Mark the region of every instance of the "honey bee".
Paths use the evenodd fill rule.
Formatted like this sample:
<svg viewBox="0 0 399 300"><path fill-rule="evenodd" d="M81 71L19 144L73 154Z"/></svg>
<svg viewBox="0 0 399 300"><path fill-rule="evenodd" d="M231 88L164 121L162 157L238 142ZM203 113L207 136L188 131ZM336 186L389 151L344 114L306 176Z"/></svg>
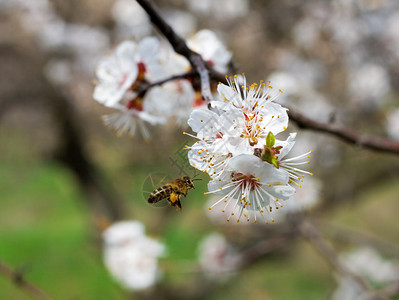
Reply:
<svg viewBox="0 0 399 300"><path fill-rule="evenodd" d="M182 208L180 198L182 195L187 196L188 191L195 188L193 183L193 179L188 176L182 176L184 177L177 178L170 182L158 188L151 192L148 198L148 203L156 203L162 200L166 199L171 206L175 206L180 213Z"/></svg>

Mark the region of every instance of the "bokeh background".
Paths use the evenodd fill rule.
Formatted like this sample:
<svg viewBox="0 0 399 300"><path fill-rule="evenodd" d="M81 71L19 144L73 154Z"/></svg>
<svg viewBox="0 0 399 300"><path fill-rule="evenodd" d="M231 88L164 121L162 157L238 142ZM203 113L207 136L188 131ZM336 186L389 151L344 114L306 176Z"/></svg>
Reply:
<svg viewBox="0 0 399 300"><path fill-rule="evenodd" d="M143 183L150 174L160 172L176 178L180 170L171 164L171 158L180 157L182 145L193 143L173 121L162 127L151 127L152 140L145 143L141 137L118 136L101 122L101 115L110 112L92 99L96 64L118 43L127 39L139 40L148 35L159 35L152 27L147 16L133 0L99 1L51 0L1 0L0 5L0 65L0 260L18 270L28 279L57 299L243 299L332 299L340 277L322 257L293 228L284 216L274 224L266 226L229 224L207 209L208 196L204 196L208 176L201 175L202 180L183 202L183 214L178 214L174 209L149 207L143 196ZM321 0L299 1L286 0L218 1L165 0L156 2L161 13L177 32L186 38L203 28L214 30L233 55L234 71L246 73L248 81L270 80L284 92L277 101L316 120L345 126L363 133L399 140L399 3L394 0ZM315 176L304 180L302 199L312 199L312 208L303 214L313 222L340 254L370 246L394 267L399 257L399 161L397 155L380 153L350 145L322 133L299 130L295 153L314 150L309 168ZM164 243L168 253L158 262L163 274L157 285L147 292L127 291L114 280L103 264L101 231L108 223L119 220L136 220L144 223L148 235ZM216 232L224 236L226 242L245 263L237 268L234 263L219 272L205 272L200 260L204 237ZM7 279L0 275L0 299L32 299ZM178 158L190 175L195 171ZM293 121L287 131L298 131ZM264 251L268 246L275 251ZM386 283L371 284L378 287Z"/></svg>

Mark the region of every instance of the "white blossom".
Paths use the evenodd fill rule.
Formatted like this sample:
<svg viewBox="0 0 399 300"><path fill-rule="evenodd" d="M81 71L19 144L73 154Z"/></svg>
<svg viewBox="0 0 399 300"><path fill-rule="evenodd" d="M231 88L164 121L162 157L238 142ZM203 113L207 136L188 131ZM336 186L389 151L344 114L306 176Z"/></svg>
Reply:
<svg viewBox="0 0 399 300"><path fill-rule="evenodd" d="M209 30L200 30L195 35L188 39L187 44L192 50L200 54L207 64L214 68L217 71L221 73L226 73L229 62L230 63L232 56L231 52L227 50L223 43L220 40L213 31Z"/></svg>
<svg viewBox="0 0 399 300"><path fill-rule="evenodd" d="M303 176L311 173L298 168L298 166L309 162L302 160L308 158L310 152L291 158L286 158L294 144L295 134L291 134L286 141L277 140L274 136L285 130L288 125L288 117L286 109L273 101L280 91L275 92L271 86L261 82L259 86L254 84L247 87L245 77L240 78L236 75L233 80L229 79L227 85L219 84L218 89L220 98L211 102L212 110L200 109L192 112L188 123L196 135L192 136L198 140L193 146L187 147L190 164L196 168L209 174L211 180L208 184L209 194L217 194L222 196L209 209L217 206L228 215L227 221L233 218L239 222L242 216L248 221L253 218L255 224L260 216L267 224L270 220L274 222L273 211L283 207L282 202L289 199L295 192L293 185L300 186Z"/></svg>
<svg viewBox="0 0 399 300"><path fill-rule="evenodd" d="M163 64L162 57L159 41L153 37L148 37L137 43L130 41L122 42L109 57L105 58L100 64L97 70L98 83L95 88L93 96L95 100L111 108L117 110L117 112L103 117L106 124L115 129L121 134L126 132L133 136L136 132L137 125L139 126L144 138L148 139L150 134L144 123L149 123L153 125L166 123L166 116L162 114L157 114L152 105L146 99L147 95L141 97L138 93L138 89L142 86L161 79L167 77L167 72Z"/></svg>
<svg viewBox="0 0 399 300"><path fill-rule="evenodd" d="M155 115L167 117L172 117L176 119L177 124L181 125L186 124L190 114L192 112L195 99L195 92L190 81L183 79L170 81L160 86L155 87L150 90L146 98L145 102L149 110Z"/></svg>
<svg viewBox="0 0 399 300"><path fill-rule="evenodd" d="M212 233L204 238L200 243L199 248L199 261L202 268L205 274L212 279L223 279L231 275L238 267L241 261L241 258L237 251L228 243L223 235L216 233Z"/></svg>
<svg viewBox="0 0 399 300"><path fill-rule="evenodd" d="M230 159L223 173L217 178L211 180L208 184L209 193L216 194L223 196L210 207L209 210L216 206L221 207L222 212L226 212L227 218L227 222L234 218L238 223L242 216L249 222L252 217L257 224L257 220L260 216L265 223L274 222L274 219L272 215L273 209L278 209L283 206L282 202L290 198L296 190L288 184L289 178L289 174L284 170L275 168L274 166L253 155L241 154Z"/></svg>
<svg viewBox="0 0 399 300"><path fill-rule="evenodd" d="M158 258L164 254L164 245L146 236L143 224L136 221L125 221L113 224L103 232L104 246L104 262L109 271L116 280L123 286L128 289L135 290L141 290L146 289L154 285L159 275L158 264Z"/></svg>

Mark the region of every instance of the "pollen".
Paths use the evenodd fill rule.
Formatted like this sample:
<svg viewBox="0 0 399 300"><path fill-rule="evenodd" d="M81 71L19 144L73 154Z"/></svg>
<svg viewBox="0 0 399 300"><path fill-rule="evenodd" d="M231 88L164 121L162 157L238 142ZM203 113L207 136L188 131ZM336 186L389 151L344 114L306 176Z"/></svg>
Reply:
<svg viewBox="0 0 399 300"><path fill-rule="evenodd" d="M207 209L212 210L212 208L210 207Z"/></svg>

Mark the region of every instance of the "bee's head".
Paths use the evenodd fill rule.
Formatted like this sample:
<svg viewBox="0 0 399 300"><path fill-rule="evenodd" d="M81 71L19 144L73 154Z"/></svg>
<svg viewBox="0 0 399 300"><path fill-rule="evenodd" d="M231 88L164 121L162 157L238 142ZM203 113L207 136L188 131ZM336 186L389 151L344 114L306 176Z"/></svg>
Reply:
<svg viewBox="0 0 399 300"><path fill-rule="evenodd" d="M194 185L192 179L188 176L184 176L183 178L185 182L190 189L194 189Z"/></svg>

